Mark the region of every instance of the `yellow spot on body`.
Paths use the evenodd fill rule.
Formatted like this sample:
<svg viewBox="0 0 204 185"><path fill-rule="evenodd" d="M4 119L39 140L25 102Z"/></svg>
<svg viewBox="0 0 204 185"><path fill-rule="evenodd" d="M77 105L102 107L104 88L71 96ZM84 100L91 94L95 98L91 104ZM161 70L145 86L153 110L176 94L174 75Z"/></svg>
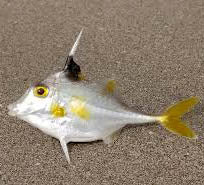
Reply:
<svg viewBox="0 0 204 185"><path fill-rule="evenodd" d="M113 93L116 87L116 83L115 80L109 80L106 85L105 89L106 93Z"/></svg>
<svg viewBox="0 0 204 185"><path fill-rule="evenodd" d="M53 103L51 106L51 110L50 110L52 115L55 117L64 117L66 114L66 109L58 104L57 103Z"/></svg>
<svg viewBox="0 0 204 185"><path fill-rule="evenodd" d="M71 99L70 103L69 106L70 104L70 109L72 113L73 113L82 119L87 120L91 119L90 118L90 113L86 107L85 98L81 96L73 96Z"/></svg>

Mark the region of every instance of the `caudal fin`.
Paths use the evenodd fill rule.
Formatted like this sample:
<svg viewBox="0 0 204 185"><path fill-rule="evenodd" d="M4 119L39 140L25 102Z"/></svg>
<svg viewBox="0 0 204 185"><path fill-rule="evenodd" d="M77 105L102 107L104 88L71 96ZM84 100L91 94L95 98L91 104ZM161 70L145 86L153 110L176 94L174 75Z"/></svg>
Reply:
<svg viewBox="0 0 204 185"><path fill-rule="evenodd" d="M188 128L186 124L181 120L181 118L184 114L188 112L197 104L199 100L195 97L191 97L176 104L168 108L162 115L158 117L161 124L163 126L170 131L178 135L187 137L188 138L192 139L196 139L197 137L195 133L192 129Z"/></svg>

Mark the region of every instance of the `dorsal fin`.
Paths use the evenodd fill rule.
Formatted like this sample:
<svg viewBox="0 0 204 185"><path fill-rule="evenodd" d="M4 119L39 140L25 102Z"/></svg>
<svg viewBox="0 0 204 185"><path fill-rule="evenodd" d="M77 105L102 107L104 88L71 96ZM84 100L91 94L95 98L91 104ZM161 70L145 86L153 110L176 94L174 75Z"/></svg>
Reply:
<svg viewBox="0 0 204 185"><path fill-rule="evenodd" d="M83 30L84 29L82 29L77 38L66 60L66 61L63 71L68 74L66 75L73 80L80 80L81 76L81 71L80 67L74 60L74 56L76 52L77 48L79 44L79 41L81 37Z"/></svg>
<svg viewBox="0 0 204 185"><path fill-rule="evenodd" d="M70 58L71 56L74 57L76 51L79 44L80 39L83 32L83 29L82 29L79 34L69 54Z"/></svg>

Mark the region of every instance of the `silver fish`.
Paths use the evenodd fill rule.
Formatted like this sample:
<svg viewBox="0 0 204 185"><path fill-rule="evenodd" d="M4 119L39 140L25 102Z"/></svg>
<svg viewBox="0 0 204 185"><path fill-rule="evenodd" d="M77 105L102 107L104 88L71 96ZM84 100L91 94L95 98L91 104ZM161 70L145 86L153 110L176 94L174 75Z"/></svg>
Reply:
<svg viewBox="0 0 204 185"><path fill-rule="evenodd" d="M143 124L151 122L158 122L167 129L175 134L189 138L196 138L196 134L181 121L181 116L190 110L199 101L195 96L182 101L170 107L161 115L155 116L145 115L131 111L125 106L119 102L116 95L117 93L115 89L116 83L114 80L109 80L102 82L89 84L83 78L80 68L74 61L74 57L82 32L81 31L69 54L65 65L64 70L50 76L41 82L29 88L19 100L8 106L9 111L9 115L17 117L29 123L33 126L36 127L45 133L59 140L66 156L67 161L70 163L70 159L67 146L67 143L72 142L89 142L97 140L102 140L107 144L112 144L114 139L114 134L126 125L129 124Z"/></svg>

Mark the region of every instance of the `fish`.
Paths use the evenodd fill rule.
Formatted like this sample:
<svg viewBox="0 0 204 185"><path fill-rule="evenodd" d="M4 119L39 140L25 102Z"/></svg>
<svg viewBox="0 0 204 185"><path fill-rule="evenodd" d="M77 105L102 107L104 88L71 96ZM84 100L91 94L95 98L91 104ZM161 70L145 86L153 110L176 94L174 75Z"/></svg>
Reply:
<svg viewBox="0 0 204 185"><path fill-rule="evenodd" d="M90 142L98 140L102 140L106 144L111 146L115 142L115 137L119 134L120 130L128 124L140 125L150 123L158 123L171 132L179 136L182 136L191 139L196 139L197 137L196 133L182 120L182 116L193 108L199 101L197 97L191 97L183 100L169 107L162 114L154 115L147 115L130 110L127 105L121 103L117 89L117 82L113 79L109 79L98 82L89 83L85 78L80 67L75 61L74 56L76 52L83 30L81 30L66 60L64 68L60 71L54 74L49 75L46 79L29 87L22 97L8 106L8 114L11 116L15 116L24 121L37 128L43 132L59 140L60 144L68 162L71 162L68 150L68 143L73 142Z"/></svg>

